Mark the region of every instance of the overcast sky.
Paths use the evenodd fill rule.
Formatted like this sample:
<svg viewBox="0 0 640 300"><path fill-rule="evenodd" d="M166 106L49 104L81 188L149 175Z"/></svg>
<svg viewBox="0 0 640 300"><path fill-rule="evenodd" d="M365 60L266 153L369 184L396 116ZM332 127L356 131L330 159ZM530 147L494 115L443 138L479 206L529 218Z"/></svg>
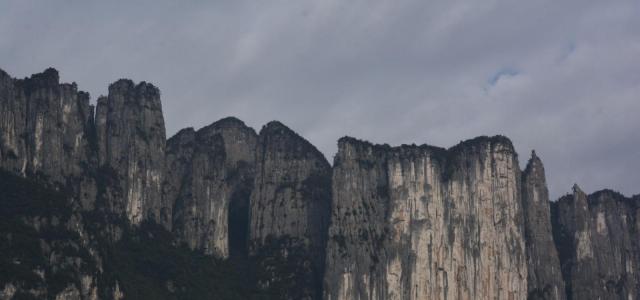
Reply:
<svg viewBox="0 0 640 300"><path fill-rule="evenodd" d="M567 193L575 182L588 192L608 187L629 195L640 193L640 1L540 0L518 1L329 0L249 1L185 1L99 1L17 1L1 0L0 5L0 67L15 77L24 77L52 66L59 70L63 81L74 82L92 95L92 101L107 91L108 84L122 77L152 82L161 89L168 136L187 126L201 127L226 116L237 116L258 131L265 122L278 119L311 141L332 161L338 137L349 135L381 144L424 143L447 147L474 136L504 134L513 140L523 166L534 148L545 164L552 198Z"/></svg>

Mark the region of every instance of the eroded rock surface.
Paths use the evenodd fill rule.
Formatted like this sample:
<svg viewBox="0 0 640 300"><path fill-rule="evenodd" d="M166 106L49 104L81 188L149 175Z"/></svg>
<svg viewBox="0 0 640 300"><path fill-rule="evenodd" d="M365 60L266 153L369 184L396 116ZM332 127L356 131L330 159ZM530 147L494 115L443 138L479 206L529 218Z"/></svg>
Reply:
<svg viewBox="0 0 640 300"><path fill-rule="evenodd" d="M255 131L236 118L225 118L195 132L193 129L182 130L167 142L167 174L164 191L167 202L173 203L173 230L190 248L202 250L206 253L227 258L230 254L246 255L247 247L249 199L253 184L254 172L255 150L257 137Z"/></svg>
<svg viewBox="0 0 640 300"><path fill-rule="evenodd" d="M60 84L57 70L49 69L25 79L14 79L0 69L0 166L4 169L23 176L36 176L45 179L59 188L68 188L75 191L75 196L88 208L92 208L95 197L95 184L90 176L92 161L90 137L93 129L93 109L89 102L89 95L77 89L76 84Z"/></svg>
<svg viewBox="0 0 640 300"><path fill-rule="evenodd" d="M572 195L567 195L552 205L555 239L558 246L568 299L639 299L640 277L638 273L638 264L640 260L640 237L638 231L640 227L639 209L640 203L639 198L627 198L618 193L608 190L604 190L587 196L576 184Z"/></svg>
<svg viewBox="0 0 640 300"><path fill-rule="evenodd" d="M124 215L133 224L137 224L146 219L151 219L159 223L168 223L171 217L168 204L163 203L162 190L165 156L165 130L159 90L151 84L143 82L135 84L130 80L121 79L109 86L109 96L98 98L96 113L96 127L99 163L103 187L101 196L103 203L110 211Z"/></svg>
<svg viewBox="0 0 640 300"><path fill-rule="evenodd" d="M527 254L528 276L528 299L566 299L564 283L562 276L558 254L553 240L550 213L550 205L544 167L541 161L533 151L532 155L522 175L522 198L524 217L524 224Z"/></svg>
<svg viewBox="0 0 640 300"><path fill-rule="evenodd" d="M290 299L638 299L640 288L639 196L628 198L607 189L587 196L576 186L573 193L550 205L543 164L534 153L523 173L519 170L517 156L510 141L503 137L480 137L447 149L428 146L400 146L374 145L351 138L341 138L333 168L313 145L277 121L265 125L259 134L236 118L225 118L199 130L185 128L166 142L159 90L151 84L123 79L110 85L108 96L98 98L95 114L87 93L79 91L75 84L60 83L58 71L49 69L25 79L14 79L0 69L0 167L4 181L0 244L2 269L15 271L0 273L0 298L36 297L85 299L134 297L167 298L193 297L242 298L268 294ZM57 197L65 201L47 202ZM234 274L230 279L218 274Z"/></svg>
<svg viewBox="0 0 640 300"><path fill-rule="evenodd" d="M282 295L282 299L320 298L322 277L324 266L324 253L329 216L331 197L331 167L322 153L307 141L279 122L273 121L264 126L260 132L257 152L255 185L251 196L250 225L250 251L252 255L265 258L262 263L265 271L275 268L267 256L280 256L289 261L291 269L281 271L277 274L271 274L264 284L287 284L286 295Z"/></svg>
<svg viewBox="0 0 640 300"><path fill-rule="evenodd" d="M350 138L341 138L334 165L332 215L327 252L327 267L324 284L326 299L525 299L527 294L527 268L520 196L520 173L516 155L510 141L502 137L482 137L459 144L448 150L426 146L405 146L394 148L366 143Z"/></svg>

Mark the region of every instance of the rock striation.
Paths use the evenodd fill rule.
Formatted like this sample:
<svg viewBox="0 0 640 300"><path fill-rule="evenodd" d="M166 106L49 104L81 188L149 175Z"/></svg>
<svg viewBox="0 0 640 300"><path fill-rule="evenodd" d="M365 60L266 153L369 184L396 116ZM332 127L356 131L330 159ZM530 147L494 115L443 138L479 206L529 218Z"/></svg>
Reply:
<svg viewBox="0 0 640 300"><path fill-rule="evenodd" d="M250 220L250 255L261 257L280 256L287 259L295 272L283 272L266 276L264 285L271 284L275 281L291 284L286 295L281 296L285 299L320 298L324 264L324 251L329 220L331 197L331 167L322 153L307 141L279 122L273 121L264 126L260 132L256 157L256 172L254 188L251 197ZM264 270L274 269L270 259L263 263Z"/></svg>
<svg viewBox="0 0 640 300"><path fill-rule="evenodd" d="M4 169L23 176L35 176L43 178L60 188L68 188L75 191L76 198L83 203L85 207L91 208L95 197L95 184L90 176L93 157L91 153L91 138L93 119L93 108L89 103L89 95L77 89L77 84L60 84L57 70L51 69L24 79L14 79L0 69L0 166Z"/></svg>
<svg viewBox="0 0 640 300"><path fill-rule="evenodd" d="M120 79L109 86L109 95L98 98L94 108L87 93L78 90L76 84L60 83L58 71L49 69L24 79L15 79L0 70L0 239L0 271L0 299L27 297L83 299L160 298L257 298L269 296L287 299L634 299L640 298L640 196L628 198L607 189L587 196L576 184L573 194L550 203L542 161L533 152L524 171L520 171L517 154L507 137L477 137L447 149L424 145L377 145L347 137L340 139L333 167L313 145L277 120L266 124L259 133L234 117L225 118L200 129L186 128L167 141L159 90L149 83Z"/></svg>
<svg viewBox="0 0 640 300"><path fill-rule="evenodd" d="M233 118L225 118L197 131L190 129L183 130L167 141L166 172L166 180L164 186L164 198L174 207L173 218L173 230L181 241L185 243L192 249L199 249L222 258L228 257L230 254L246 256L248 228L249 198L253 187L255 152L257 136L254 130L248 127L240 120Z"/></svg>
<svg viewBox="0 0 640 300"><path fill-rule="evenodd" d="M522 202L524 218L524 227L526 244L528 277L528 299L566 299L564 283L562 276L558 254L553 239L550 215L550 205L544 166L534 150L522 175Z"/></svg>
<svg viewBox="0 0 640 300"><path fill-rule="evenodd" d="M162 201L162 186L164 173L165 147L166 137L159 90L151 84L143 82L135 85L131 80L121 79L110 85L108 97L99 97L97 104L95 122L100 172L106 184L102 190L101 199L108 210L115 213L125 215L132 224L137 224L148 218L160 223L167 223L170 218L169 206Z"/></svg>
<svg viewBox="0 0 640 300"><path fill-rule="evenodd" d="M560 256L562 272L566 285L566 294L568 299L638 299L640 295L640 277L638 273L638 265L640 257L640 237L638 233L640 228L640 203L638 197L628 198L610 190L603 190L587 196L576 184L573 193L562 198L557 202L552 203L554 234Z"/></svg>
<svg viewBox="0 0 640 300"><path fill-rule="evenodd" d="M501 136L489 138L482 137L464 142L448 150L427 146L405 146L393 148L387 146L374 145L351 138L341 138L334 164L332 213L326 259L327 265L324 283L325 299L525 299L527 294L527 268L520 196L520 173L516 154L509 140Z"/></svg>

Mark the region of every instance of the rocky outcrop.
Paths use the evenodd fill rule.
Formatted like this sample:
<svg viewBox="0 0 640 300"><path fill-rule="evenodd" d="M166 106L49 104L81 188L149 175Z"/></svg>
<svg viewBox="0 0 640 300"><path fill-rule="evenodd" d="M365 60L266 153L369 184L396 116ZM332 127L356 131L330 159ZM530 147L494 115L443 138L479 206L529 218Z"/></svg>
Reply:
<svg viewBox="0 0 640 300"><path fill-rule="evenodd" d="M256 174L254 188L251 195L250 224L250 253L255 256L267 258L262 262L264 270L277 270L268 256L280 256L289 260L291 271L280 269L278 273L266 275L264 285L287 283L286 294L282 295L282 299L320 298L324 263L324 253L329 217L331 197L331 166L317 149L307 141L279 122L273 121L264 126L260 132L256 158Z"/></svg>
<svg viewBox="0 0 640 300"><path fill-rule="evenodd" d="M324 281L325 299L525 299L527 294L527 270L520 198L520 174L517 157L510 141L503 137L482 137L459 144L448 150L426 146L405 146L394 148L366 143L350 138L341 138L334 164L332 216L327 251L327 268Z"/></svg>
<svg viewBox="0 0 640 300"><path fill-rule="evenodd" d="M89 103L89 94L77 90L76 84L60 84L58 72L53 69L48 69L43 72L21 80L13 79L0 69L0 166L4 169L23 176L37 176L44 179L60 188L68 188L75 191L74 195L88 208L92 208L95 197L95 185L90 175L92 162L90 138L93 126L93 109Z"/></svg>
<svg viewBox="0 0 640 300"><path fill-rule="evenodd" d="M191 249L197 249L224 258L231 254L246 255L247 248L249 196L253 185L256 139L256 133L242 122L234 118L225 118L195 132L193 129L182 130L167 142L166 179L164 186L164 196L167 203L172 203L174 208L173 217L173 230L182 242L186 243Z"/></svg>
<svg viewBox="0 0 640 300"><path fill-rule="evenodd" d="M87 93L79 91L75 84L60 83L58 71L49 69L25 79L15 79L0 71L0 254L0 298L40 297L49 298L248 298L269 295L287 299L637 299L640 295L640 214L640 196L628 198L607 189L588 196L575 186L574 193L550 204L543 164L534 152L523 173L511 142L503 136L474 138L447 150L426 145L391 147L342 137L333 168L313 145L279 122L269 122L258 134L237 118L225 118L199 130L187 127L166 142L159 90L151 84L123 79L110 85L108 96L98 98L95 114Z"/></svg>
<svg viewBox="0 0 640 300"><path fill-rule="evenodd" d="M550 215L550 205L544 167L541 161L533 151L531 157L522 175L522 202L524 218L524 227L526 244L528 275L528 299L566 299L565 290L558 254L553 240Z"/></svg>
<svg viewBox="0 0 640 300"><path fill-rule="evenodd" d="M640 295L640 276L638 272L638 263L640 263L640 238L638 229L640 229L640 198L627 198L613 191L605 190L587 196L576 184L573 195L567 195L552 205L555 238L560 256L562 271L566 285L567 299L638 299Z"/></svg>
<svg viewBox="0 0 640 300"><path fill-rule="evenodd" d="M151 84L143 82L135 84L130 80L123 79L109 85L109 95L98 99L95 119L100 173L102 186L101 203L110 211L125 216L134 225L148 218L160 223L168 224L171 217L169 205L163 201L162 190L165 156L165 130L159 90Z"/></svg>

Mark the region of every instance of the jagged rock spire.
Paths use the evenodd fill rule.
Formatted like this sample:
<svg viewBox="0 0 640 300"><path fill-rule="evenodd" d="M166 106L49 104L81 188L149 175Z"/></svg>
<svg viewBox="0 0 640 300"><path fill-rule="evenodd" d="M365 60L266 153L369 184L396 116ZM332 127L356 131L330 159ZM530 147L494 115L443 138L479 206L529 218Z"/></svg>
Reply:
<svg viewBox="0 0 640 300"><path fill-rule="evenodd" d="M559 267L548 267L552 266L559 266L559 257L552 236L552 230L550 214L550 204L543 163L533 149L530 158L522 176L522 199L527 256L528 275L527 279L528 285L528 299L565 299L565 285Z"/></svg>

